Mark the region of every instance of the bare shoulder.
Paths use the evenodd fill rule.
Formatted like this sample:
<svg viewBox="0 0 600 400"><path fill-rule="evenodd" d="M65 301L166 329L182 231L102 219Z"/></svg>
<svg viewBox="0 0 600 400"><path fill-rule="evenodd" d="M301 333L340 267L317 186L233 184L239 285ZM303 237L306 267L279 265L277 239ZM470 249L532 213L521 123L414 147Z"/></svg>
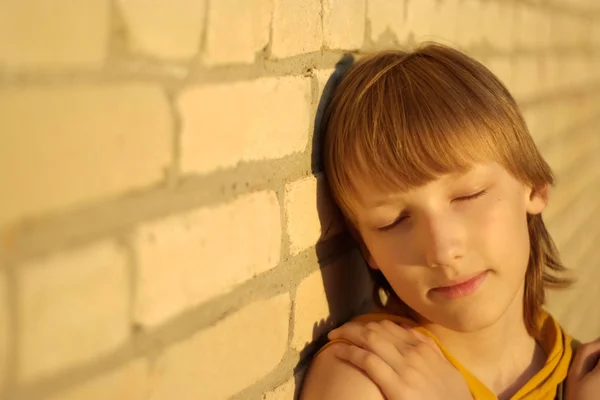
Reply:
<svg viewBox="0 0 600 400"><path fill-rule="evenodd" d="M335 357L333 352L336 344L332 344L317 356L312 362L304 382L300 397L300 400L335 400L339 399L352 400L385 400L385 398L375 383L365 374L357 368Z"/></svg>

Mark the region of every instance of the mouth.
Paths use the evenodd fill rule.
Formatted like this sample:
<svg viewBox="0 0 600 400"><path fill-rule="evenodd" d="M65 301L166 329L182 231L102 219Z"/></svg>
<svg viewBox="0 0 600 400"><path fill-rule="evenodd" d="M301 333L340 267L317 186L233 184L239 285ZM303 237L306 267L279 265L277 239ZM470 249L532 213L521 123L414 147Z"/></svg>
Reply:
<svg viewBox="0 0 600 400"><path fill-rule="evenodd" d="M488 272L487 270L470 277L461 278L454 281L447 285L434 288L429 291L433 294L441 296L450 299L455 299L471 295L476 292L487 277Z"/></svg>

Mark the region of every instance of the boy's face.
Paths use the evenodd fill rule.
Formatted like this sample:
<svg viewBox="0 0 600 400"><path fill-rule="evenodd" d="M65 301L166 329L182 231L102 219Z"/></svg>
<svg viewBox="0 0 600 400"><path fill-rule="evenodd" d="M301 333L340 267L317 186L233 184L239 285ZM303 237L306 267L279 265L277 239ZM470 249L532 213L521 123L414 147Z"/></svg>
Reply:
<svg viewBox="0 0 600 400"><path fill-rule="evenodd" d="M360 184L358 201L355 207L357 227L370 254L367 258L370 266L381 271L402 300L425 319L457 331L475 331L490 325L499 319L508 308L522 310L524 279L530 251L530 245L526 215L541 213L547 203L547 189L535 191L516 180L501 165L494 163L476 164L467 173L446 175L421 187L405 192L391 192L379 190L373 182ZM468 284L446 288L466 280Z"/></svg>

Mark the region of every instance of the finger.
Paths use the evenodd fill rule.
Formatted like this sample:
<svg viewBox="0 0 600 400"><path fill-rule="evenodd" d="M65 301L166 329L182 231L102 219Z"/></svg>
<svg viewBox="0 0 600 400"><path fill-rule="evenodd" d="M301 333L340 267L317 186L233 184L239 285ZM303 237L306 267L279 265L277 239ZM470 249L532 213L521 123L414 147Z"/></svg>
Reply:
<svg viewBox="0 0 600 400"><path fill-rule="evenodd" d="M407 325L399 324L393 322L389 320L381 320L380 323L381 327L392 334L395 337L401 340L414 346L419 343L419 338L414 335L410 332L413 328Z"/></svg>
<svg viewBox="0 0 600 400"><path fill-rule="evenodd" d="M367 328L374 330L379 333L393 344L399 352L403 355L413 347L420 343L419 339L414 336L406 329L389 320L384 320L379 322L374 322L366 324Z"/></svg>
<svg viewBox="0 0 600 400"><path fill-rule="evenodd" d="M436 342L430 337L415 329L413 329L409 332L411 333L421 340L422 342L426 343L431 346L432 349L440 356L445 359L445 357L443 353Z"/></svg>
<svg viewBox="0 0 600 400"><path fill-rule="evenodd" d="M384 361L395 371L399 373L403 368L402 351L400 350L403 345L399 340L393 337L379 326L378 323L373 322L365 325L359 324L347 324L337 329L331 336L337 339L342 339L355 345L376 355Z"/></svg>
<svg viewBox="0 0 600 400"><path fill-rule="evenodd" d="M397 324L388 320L383 320L378 324L386 331L395 333L395 339L403 344L399 350L403 356L401 365L402 371L398 371L401 376L408 367L425 374L432 371L439 362L449 363L435 341L430 337L420 332L414 327L402 324Z"/></svg>
<svg viewBox="0 0 600 400"><path fill-rule="evenodd" d="M356 345L366 349L371 345L383 339L386 341L393 341L393 337L379 326L378 322L371 322L364 324L351 322L331 331L328 335L329 339L333 340L336 339L344 339L349 341Z"/></svg>
<svg viewBox="0 0 600 400"><path fill-rule="evenodd" d="M600 340L583 345L577 350L570 369L569 377L578 381L597 367L599 362L600 352Z"/></svg>
<svg viewBox="0 0 600 400"><path fill-rule="evenodd" d="M368 351L357 346L341 343L333 346L334 355L338 358L355 366L367 374L380 389L383 393L386 399L392 399L397 398L397 394L403 392L402 383L397 374L385 361L375 354Z"/></svg>
<svg viewBox="0 0 600 400"><path fill-rule="evenodd" d="M445 357L436 342L432 338L427 335L422 333L416 329L416 327L403 324L395 324L394 322L387 320L383 320L380 324L391 332L393 332L395 336L402 337L405 341L410 343L414 346L416 346L421 342L428 343L435 350L437 354L444 358Z"/></svg>
<svg viewBox="0 0 600 400"><path fill-rule="evenodd" d="M360 324L356 322L349 322L337 328L332 330L328 333L328 337L330 340L334 340L340 338L342 333L347 330L353 329L357 329L357 327L361 325Z"/></svg>

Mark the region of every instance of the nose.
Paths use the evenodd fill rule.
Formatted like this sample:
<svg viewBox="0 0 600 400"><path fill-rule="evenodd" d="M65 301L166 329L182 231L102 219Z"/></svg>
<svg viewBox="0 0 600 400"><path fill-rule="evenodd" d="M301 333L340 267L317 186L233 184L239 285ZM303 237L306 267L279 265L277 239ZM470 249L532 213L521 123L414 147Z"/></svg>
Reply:
<svg viewBox="0 0 600 400"><path fill-rule="evenodd" d="M448 267L453 270L465 253L464 228L450 216L430 216L423 219L420 238L423 250L425 265L433 267Z"/></svg>

